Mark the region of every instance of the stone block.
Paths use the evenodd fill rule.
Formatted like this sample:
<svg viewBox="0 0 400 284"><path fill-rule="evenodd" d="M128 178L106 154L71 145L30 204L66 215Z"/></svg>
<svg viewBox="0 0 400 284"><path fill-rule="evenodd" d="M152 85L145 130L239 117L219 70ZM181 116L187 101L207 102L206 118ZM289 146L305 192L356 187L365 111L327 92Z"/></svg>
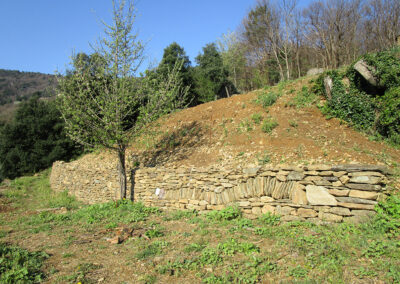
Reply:
<svg viewBox="0 0 400 284"><path fill-rule="evenodd" d="M275 212L276 214L284 216L285 215L291 215L291 214L295 209L291 207L287 206L282 206L278 205L275 209Z"/></svg>
<svg viewBox="0 0 400 284"><path fill-rule="evenodd" d="M334 196L333 196L328 192L326 188L319 186L308 185L307 187L306 185L306 197L310 205L326 205L335 206L337 205L337 201Z"/></svg>
<svg viewBox="0 0 400 284"><path fill-rule="evenodd" d="M378 192L372 191L364 191L354 190L350 190L349 197L352 197L364 199L375 200L378 198L379 194Z"/></svg>
<svg viewBox="0 0 400 284"><path fill-rule="evenodd" d="M337 171L339 172L334 172L333 174L334 176L339 178L345 175L346 174L348 173L345 171Z"/></svg>
<svg viewBox="0 0 400 284"><path fill-rule="evenodd" d="M343 216L336 215L331 213L319 212L318 217L320 219L324 221L333 222L342 222L343 220Z"/></svg>
<svg viewBox="0 0 400 284"><path fill-rule="evenodd" d="M273 213L271 214L275 213L275 207L270 205L264 205L261 210L262 210L263 215L264 214L269 213Z"/></svg>
<svg viewBox="0 0 400 284"><path fill-rule="evenodd" d="M350 179L347 175L344 175L339 178L339 179L342 184L347 184Z"/></svg>
<svg viewBox="0 0 400 284"><path fill-rule="evenodd" d="M366 184L351 183L347 183L346 186L347 187L351 189L361 190L370 191L381 191L382 189L382 187L380 185Z"/></svg>
<svg viewBox="0 0 400 284"><path fill-rule="evenodd" d="M380 177L374 176L370 176L365 175L361 176L355 176L350 178L349 182L354 183L372 184L377 184L381 182L382 178Z"/></svg>
<svg viewBox="0 0 400 284"><path fill-rule="evenodd" d="M358 216L366 216L371 217L375 215L376 213L375 211L365 210L351 210L351 215Z"/></svg>
<svg viewBox="0 0 400 284"><path fill-rule="evenodd" d="M342 202L338 202L337 206L343 207L351 209L355 209L370 210L374 210L375 206L375 205L366 204L350 203Z"/></svg>
<svg viewBox="0 0 400 284"><path fill-rule="evenodd" d="M205 206L209 204L206 200L202 200L200 201L199 202L200 207L201 206Z"/></svg>
<svg viewBox="0 0 400 284"><path fill-rule="evenodd" d="M372 200L362 199L363 198L347 197L336 197L336 199L340 202L351 203L368 204L374 205L378 203L377 202Z"/></svg>
<svg viewBox="0 0 400 284"><path fill-rule="evenodd" d="M182 204L188 204L189 200L188 202L188 199L179 199L179 201L178 202Z"/></svg>
<svg viewBox="0 0 400 284"><path fill-rule="evenodd" d="M308 176L318 176L319 174L319 172L314 170L315 171L305 171L304 174Z"/></svg>
<svg viewBox="0 0 400 284"><path fill-rule="evenodd" d="M323 180L323 178L319 176L308 176L303 180L308 181L319 181Z"/></svg>
<svg viewBox="0 0 400 284"><path fill-rule="evenodd" d="M275 201L275 199L271 197L267 196L262 196L260 199L261 202L266 203L267 203Z"/></svg>
<svg viewBox="0 0 400 284"><path fill-rule="evenodd" d="M304 173L302 172L292 171L288 174L287 179L289 181L299 181L303 179L304 177Z"/></svg>
<svg viewBox="0 0 400 284"><path fill-rule="evenodd" d="M280 221L284 222L299 221L304 220L301 217L293 215L285 215L281 217L280 220Z"/></svg>
<svg viewBox="0 0 400 284"><path fill-rule="evenodd" d="M327 165L308 165L310 166L306 166L305 169L307 169L309 171L328 171L332 169L332 167Z"/></svg>
<svg viewBox="0 0 400 284"><path fill-rule="evenodd" d="M252 210L252 214L257 215L261 215L262 214L262 210L261 207L253 207Z"/></svg>
<svg viewBox="0 0 400 284"><path fill-rule="evenodd" d="M276 176L277 180L278 180L282 182L286 182L287 178L285 175L279 175L279 174Z"/></svg>
<svg viewBox="0 0 400 284"><path fill-rule="evenodd" d="M310 218L317 217L318 215L318 214L315 210L302 208L299 208L297 211L297 216L299 216L305 218Z"/></svg>
<svg viewBox="0 0 400 284"><path fill-rule="evenodd" d="M340 181L336 181L332 183L332 186L339 187L343 185Z"/></svg>
<svg viewBox="0 0 400 284"><path fill-rule="evenodd" d="M241 201L237 202L237 203L239 207L243 207L248 208L246 207L251 207L251 203L248 201Z"/></svg>
<svg viewBox="0 0 400 284"><path fill-rule="evenodd" d="M333 173L335 172L331 171L322 171L318 174L321 176L333 176Z"/></svg>
<svg viewBox="0 0 400 284"><path fill-rule="evenodd" d="M370 171L368 172L352 172L348 174L348 175L352 177L363 176L372 176L383 177L383 174L379 172L374 172Z"/></svg>
<svg viewBox="0 0 400 284"><path fill-rule="evenodd" d="M330 182L326 180L321 180L319 181L314 181L314 184L318 186L330 186L332 185L331 182Z"/></svg>
<svg viewBox="0 0 400 284"><path fill-rule="evenodd" d="M304 205L308 204L308 202L305 191L302 189L305 187L299 184L296 184L292 192L292 202L295 204Z"/></svg>
<svg viewBox="0 0 400 284"><path fill-rule="evenodd" d="M331 209L330 207L329 213L336 214L334 215L346 216L350 216L352 215L349 209L348 208L340 207L332 207Z"/></svg>
<svg viewBox="0 0 400 284"><path fill-rule="evenodd" d="M341 197L345 197L349 195L350 190L346 189L347 190L339 189L329 189L328 191L331 195Z"/></svg>
<svg viewBox="0 0 400 284"><path fill-rule="evenodd" d="M197 200L189 200L189 204L198 205L199 205L199 201Z"/></svg>
<svg viewBox="0 0 400 284"><path fill-rule="evenodd" d="M245 168L243 169L243 173L250 176L255 176L258 172L261 167L248 167L250 168Z"/></svg>

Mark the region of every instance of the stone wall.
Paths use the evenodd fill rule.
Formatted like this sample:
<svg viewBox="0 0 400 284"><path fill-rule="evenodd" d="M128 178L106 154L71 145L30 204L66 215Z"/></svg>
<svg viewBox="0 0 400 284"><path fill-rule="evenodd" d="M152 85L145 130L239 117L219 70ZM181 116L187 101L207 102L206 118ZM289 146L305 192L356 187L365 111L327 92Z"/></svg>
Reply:
<svg viewBox="0 0 400 284"><path fill-rule="evenodd" d="M336 166L316 165L297 167L285 165L272 166L267 165L255 167L221 168L217 166L202 168L181 167L177 168L139 168L135 173L134 199L142 202L146 205L164 208L195 209L201 211L222 209L229 205L237 204L247 218L254 218L261 214L269 212L281 215L283 221L300 220L339 222L346 220L358 221L365 216L373 214L375 205L388 191L389 174L386 168L380 166L360 165L340 165ZM118 198L118 177L114 166L92 168L82 167L79 161L70 163L56 162L53 166L50 182L53 189L60 191L66 189L80 200L89 203L108 201L112 199Z"/></svg>

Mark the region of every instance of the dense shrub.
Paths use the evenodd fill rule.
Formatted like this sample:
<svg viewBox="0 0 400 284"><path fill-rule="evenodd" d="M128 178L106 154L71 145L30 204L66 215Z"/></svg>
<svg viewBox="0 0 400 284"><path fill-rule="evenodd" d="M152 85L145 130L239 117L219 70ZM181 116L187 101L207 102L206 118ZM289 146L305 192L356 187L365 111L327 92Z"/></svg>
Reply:
<svg viewBox="0 0 400 284"><path fill-rule="evenodd" d="M400 49L394 49L388 51L371 54L367 54L362 57L370 66L374 66L376 70L374 75L378 78L379 86L375 87L368 84L353 68L354 64L347 68L343 73L335 70L326 72L318 78L313 88L314 93L325 96L324 79L327 75L333 80L333 86L331 92L331 97L323 108L323 111L328 115L339 118L352 124L355 128L387 138L391 142L400 146L400 62L398 57L400 57ZM346 85L343 80L346 76L350 84Z"/></svg>
<svg viewBox="0 0 400 284"><path fill-rule="evenodd" d="M64 129L64 124L60 114L52 102L45 102L35 97L26 102L22 103L18 109L12 122L5 125L0 132L0 178L14 178L26 173L35 173L50 166L55 160L68 160L79 154L81 150L66 136Z"/></svg>

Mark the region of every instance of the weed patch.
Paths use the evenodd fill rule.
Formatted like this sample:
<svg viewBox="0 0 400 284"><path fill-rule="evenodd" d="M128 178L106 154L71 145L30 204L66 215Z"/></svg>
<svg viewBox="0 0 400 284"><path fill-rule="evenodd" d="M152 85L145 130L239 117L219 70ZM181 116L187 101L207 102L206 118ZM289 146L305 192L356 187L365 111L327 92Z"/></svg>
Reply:
<svg viewBox="0 0 400 284"><path fill-rule="evenodd" d="M44 273L40 270L45 259L49 257L46 253L42 252L29 252L26 250L13 246L9 246L3 243L0 243L0 283L38 283L42 281L45 277Z"/></svg>

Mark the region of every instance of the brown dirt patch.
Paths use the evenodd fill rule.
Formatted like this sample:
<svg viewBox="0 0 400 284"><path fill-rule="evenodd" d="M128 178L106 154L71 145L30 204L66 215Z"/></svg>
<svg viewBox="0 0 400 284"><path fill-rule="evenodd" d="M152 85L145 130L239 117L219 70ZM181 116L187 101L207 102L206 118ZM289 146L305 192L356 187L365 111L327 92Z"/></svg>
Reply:
<svg viewBox="0 0 400 284"><path fill-rule="evenodd" d="M290 163L294 164L313 163L349 163L354 162L366 164L382 164L388 161L400 161L400 151L392 148L382 142L370 141L366 135L356 131L345 123L337 119L326 119L316 106L304 108L288 107L287 103L300 91L302 86L309 84L310 77L288 84L275 104L266 110L254 102L259 91L223 99L180 111L162 119L161 126L152 128L154 132L159 134L152 136L142 136L141 140L132 147L130 151L139 152L147 156L146 163L152 165L168 164L173 165L207 166L213 164L233 164L254 163L268 155L271 163ZM253 114L259 114L264 118L272 117L279 125L269 134L262 132L260 124L256 124L252 119ZM276 86L272 91L278 91Z"/></svg>

